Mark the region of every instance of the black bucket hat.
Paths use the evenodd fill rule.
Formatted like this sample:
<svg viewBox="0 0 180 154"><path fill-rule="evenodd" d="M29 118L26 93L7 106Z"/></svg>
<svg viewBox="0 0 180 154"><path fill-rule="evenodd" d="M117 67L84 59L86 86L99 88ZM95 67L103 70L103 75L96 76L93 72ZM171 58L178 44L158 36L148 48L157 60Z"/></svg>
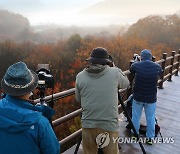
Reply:
<svg viewBox="0 0 180 154"><path fill-rule="evenodd" d="M25 63L23 62L17 62L9 67L2 80L1 83L2 88L6 94L8 94L12 96L22 96L31 92L37 87L38 83L38 77L36 73L28 69Z"/></svg>
<svg viewBox="0 0 180 154"><path fill-rule="evenodd" d="M112 62L109 58L109 56L108 51L104 48L100 47L96 47L98 48L93 49L91 53L90 58L86 59L86 61L89 61L94 64L102 64L103 65L108 64Z"/></svg>

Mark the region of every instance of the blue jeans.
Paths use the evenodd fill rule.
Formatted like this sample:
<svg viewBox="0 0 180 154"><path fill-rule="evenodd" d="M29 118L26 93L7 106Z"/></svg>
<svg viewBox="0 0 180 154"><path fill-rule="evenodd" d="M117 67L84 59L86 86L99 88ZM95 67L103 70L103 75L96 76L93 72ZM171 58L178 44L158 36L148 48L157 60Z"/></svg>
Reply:
<svg viewBox="0 0 180 154"><path fill-rule="evenodd" d="M156 102L152 103L139 102L134 100L133 98L132 111L132 121L137 132L139 135L140 120L142 113L143 107L144 107L146 119L147 126L146 133L146 137L149 138L154 138L155 136L155 116Z"/></svg>

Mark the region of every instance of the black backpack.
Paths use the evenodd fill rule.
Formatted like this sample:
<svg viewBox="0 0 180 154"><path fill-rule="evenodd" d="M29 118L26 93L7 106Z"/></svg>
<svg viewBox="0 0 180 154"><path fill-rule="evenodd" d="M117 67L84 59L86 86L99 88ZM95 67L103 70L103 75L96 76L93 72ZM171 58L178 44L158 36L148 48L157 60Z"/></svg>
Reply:
<svg viewBox="0 0 180 154"><path fill-rule="evenodd" d="M147 126L141 124L140 126L139 133L143 135L146 135L146 128ZM157 136L160 131L160 126L157 124L155 124L155 137L157 137Z"/></svg>

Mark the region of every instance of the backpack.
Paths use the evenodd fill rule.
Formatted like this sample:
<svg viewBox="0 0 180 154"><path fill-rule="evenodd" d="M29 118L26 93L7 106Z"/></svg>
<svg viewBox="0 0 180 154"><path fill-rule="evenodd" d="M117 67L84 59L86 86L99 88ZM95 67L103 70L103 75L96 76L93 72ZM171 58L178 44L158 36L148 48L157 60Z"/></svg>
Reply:
<svg viewBox="0 0 180 154"><path fill-rule="evenodd" d="M141 124L139 129L139 133L143 135L146 135L146 128L147 126ZM160 126L157 124L155 124L155 137L157 137L157 136L160 131Z"/></svg>

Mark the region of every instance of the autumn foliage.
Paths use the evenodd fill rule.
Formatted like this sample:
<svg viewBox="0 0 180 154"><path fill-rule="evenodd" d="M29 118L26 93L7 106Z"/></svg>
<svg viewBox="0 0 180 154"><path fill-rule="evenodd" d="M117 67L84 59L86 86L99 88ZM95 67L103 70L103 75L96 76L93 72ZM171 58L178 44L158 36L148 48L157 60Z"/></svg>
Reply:
<svg viewBox="0 0 180 154"><path fill-rule="evenodd" d="M114 58L115 64L123 70L127 70L129 66L129 62L135 52L139 54L141 50L146 48L151 50L153 54L157 59L161 59L162 53L165 52L169 53L173 50L177 50L180 46L180 19L177 15L173 15L169 16L163 17L157 16L151 16L141 19L130 27L126 34L122 36L117 34L113 36L96 36L90 35L82 37L78 34L73 34L70 38L66 39L61 39L54 43L39 43L39 44L28 41L19 43L9 40L4 41L0 42L0 77L1 79L9 66L14 63L20 61L24 61L28 66L32 70L36 71L38 64L42 63L46 63L50 64L50 69L51 73L54 77L55 83L54 93L60 92L67 89L74 88L75 84L75 78L78 72L82 71L86 64L86 58L88 58L92 49L96 47L105 47ZM54 119L61 117L71 112L76 109L80 108L80 104L75 101L74 97L68 97L55 102L55 106L56 114ZM80 127L80 117L73 119L73 126L72 121L60 126L61 128L56 129L59 140L75 131Z"/></svg>

